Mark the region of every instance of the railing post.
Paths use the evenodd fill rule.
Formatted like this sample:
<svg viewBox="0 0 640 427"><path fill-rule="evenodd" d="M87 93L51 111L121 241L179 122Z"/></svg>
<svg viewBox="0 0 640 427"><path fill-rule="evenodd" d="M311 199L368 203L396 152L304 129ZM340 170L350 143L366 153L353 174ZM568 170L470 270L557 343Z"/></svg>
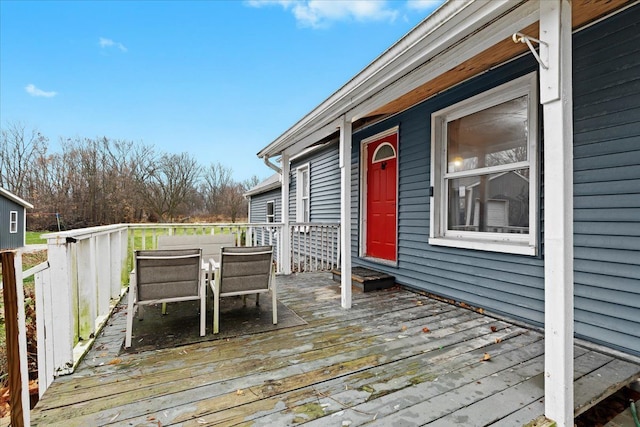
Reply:
<svg viewBox="0 0 640 427"><path fill-rule="evenodd" d="M96 237L92 237L88 239L80 240L76 243L77 276L78 316L78 338L82 340L88 340L95 331L95 322L98 315L98 287L96 283Z"/></svg>
<svg viewBox="0 0 640 427"><path fill-rule="evenodd" d="M99 316L104 316L108 314L110 310L111 288L111 276L112 272L111 265L111 258L110 239L111 233L108 234L96 236L95 247L95 254L94 263L96 270L97 293L98 313Z"/></svg>
<svg viewBox="0 0 640 427"><path fill-rule="evenodd" d="M53 323L53 318L51 302L52 300L52 290L50 269L48 268L35 275L36 320L37 344L39 396L41 397L46 390L53 381L54 377L54 368L53 337L50 332L44 333Z"/></svg>
<svg viewBox="0 0 640 427"><path fill-rule="evenodd" d="M72 312L73 302L73 296L71 272L71 243L67 243L59 238L48 239L48 258L50 266L50 283L42 283L46 288L45 294L50 295L51 323L45 325L49 341L52 343L54 376L71 372L74 363L73 356L74 336L75 326Z"/></svg>
<svg viewBox="0 0 640 427"><path fill-rule="evenodd" d="M108 235L109 247L109 260L108 267L110 272L109 293L111 299L117 298L120 296L122 276L123 260L127 258L122 257L122 244L121 242L123 231L121 230L116 233L112 233Z"/></svg>

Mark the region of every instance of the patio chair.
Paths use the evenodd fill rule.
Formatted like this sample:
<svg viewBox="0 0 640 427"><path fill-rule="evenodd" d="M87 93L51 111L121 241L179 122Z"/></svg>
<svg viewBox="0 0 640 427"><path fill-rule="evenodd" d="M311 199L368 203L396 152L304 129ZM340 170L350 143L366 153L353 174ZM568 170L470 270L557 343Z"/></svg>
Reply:
<svg viewBox="0 0 640 427"><path fill-rule="evenodd" d="M206 318L206 290L201 261L202 249L183 249L181 250L140 250L134 252L134 269L131 274L128 301L127 326L125 348L131 347L133 319L135 310L139 309L141 318L143 306L160 303L200 300L200 335L205 336Z"/></svg>
<svg viewBox="0 0 640 427"><path fill-rule="evenodd" d="M257 294L256 305L259 305L259 294L271 291L272 297L272 312L273 324L277 324L277 290L273 265L273 246L255 246L253 247L222 247L220 255L220 264L214 275L214 280L211 287L214 295L213 334L219 333L219 302L221 297L234 296L245 296L249 294Z"/></svg>

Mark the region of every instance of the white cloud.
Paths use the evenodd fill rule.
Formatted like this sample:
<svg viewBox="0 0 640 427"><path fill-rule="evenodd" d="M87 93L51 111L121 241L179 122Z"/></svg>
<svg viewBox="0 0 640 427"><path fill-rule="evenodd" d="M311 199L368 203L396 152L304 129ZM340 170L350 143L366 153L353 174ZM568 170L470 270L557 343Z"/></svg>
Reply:
<svg viewBox="0 0 640 427"><path fill-rule="evenodd" d="M122 43L116 42L114 40L106 38L100 37L99 40L99 44L101 48L109 48L113 47L117 48L121 51L123 52L127 52L128 50Z"/></svg>
<svg viewBox="0 0 640 427"><path fill-rule="evenodd" d="M55 97L58 93L54 91L44 91L38 88L33 84L28 84L25 88L26 92L32 96L37 97L44 97L48 98Z"/></svg>
<svg viewBox="0 0 640 427"><path fill-rule="evenodd" d="M407 8L412 10L425 11L430 11L434 10L442 4L444 0L407 0Z"/></svg>
<svg viewBox="0 0 640 427"><path fill-rule="evenodd" d="M250 0L246 3L253 7L259 7L277 5L291 11L300 25L315 28L321 28L329 26L332 22L337 21L354 20L363 22L366 21L394 21L398 15L398 11L388 8L386 1L376 0L363 0L357 1L345 0Z"/></svg>

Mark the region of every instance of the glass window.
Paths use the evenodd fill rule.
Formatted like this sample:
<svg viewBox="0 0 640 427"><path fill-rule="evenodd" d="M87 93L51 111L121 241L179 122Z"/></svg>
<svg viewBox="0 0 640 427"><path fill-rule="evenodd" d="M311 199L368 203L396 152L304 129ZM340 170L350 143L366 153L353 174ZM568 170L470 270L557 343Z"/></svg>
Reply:
<svg viewBox="0 0 640 427"><path fill-rule="evenodd" d="M275 202L273 201L268 201L266 204L266 222L271 223L275 222L275 210L274 205L275 207Z"/></svg>
<svg viewBox="0 0 640 427"><path fill-rule="evenodd" d="M305 165L297 169L296 213L296 222L310 222L310 196L309 165Z"/></svg>
<svg viewBox="0 0 640 427"><path fill-rule="evenodd" d="M383 143L378 146L375 152L372 157L372 162L375 163L394 158L396 157L395 151L392 145L388 143Z"/></svg>
<svg viewBox="0 0 640 427"><path fill-rule="evenodd" d="M432 119L432 181L434 188L431 206L431 219L430 244L454 246L527 254L536 254L537 185L536 178L537 108L536 79L534 73L435 113Z"/></svg>
<svg viewBox="0 0 640 427"><path fill-rule="evenodd" d="M12 233L17 233L18 231L18 212L16 211L10 211L10 222L9 227L10 225L9 232Z"/></svg>

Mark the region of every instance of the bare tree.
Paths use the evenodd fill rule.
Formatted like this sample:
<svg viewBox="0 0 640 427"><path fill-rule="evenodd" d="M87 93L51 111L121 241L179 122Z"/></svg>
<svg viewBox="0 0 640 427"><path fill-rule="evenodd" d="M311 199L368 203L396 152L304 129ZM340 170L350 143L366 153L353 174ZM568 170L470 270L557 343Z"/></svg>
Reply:
<svg viewBox="0 0 640 427"><path fill-rule="evenodd" d="M30 177L30 172L33 168L37 158L45 153L47 149L47 138L40 134L37 129L27 130L25 124L18 122L12 122L0 131L0 185L10 191L25 197L29 195Z"/></svg>
<svg viewBox="0 0 640 427"><path fill-rule="evenodd" d="M159 160L157 168L147 171L149 180L142 195L150 211L160 219L173 221L181 214L189 213L197 201L196 185L201 175L201 169L196 160L186 153L178 155L163 155Z"/></svg>
<svg viewBox="0 0 640 427"><path fill-rule="evenodd" d="M223 215L225 207L225 196L229 188L234 185L232 177L232 169L219 163L215 163L210 165L205 174L203 182L201 186L201 191L204 202L205 208L210 215Z"/></svg>
<svg viewBox="0 0 640 427"><path fill-rule="evenodd" d="M243 184L236 184L226 187L223 194L224 200L224 213L233 223L240 218L245 218L247 214L247 201L243 198L244 189Z"/></svg>

